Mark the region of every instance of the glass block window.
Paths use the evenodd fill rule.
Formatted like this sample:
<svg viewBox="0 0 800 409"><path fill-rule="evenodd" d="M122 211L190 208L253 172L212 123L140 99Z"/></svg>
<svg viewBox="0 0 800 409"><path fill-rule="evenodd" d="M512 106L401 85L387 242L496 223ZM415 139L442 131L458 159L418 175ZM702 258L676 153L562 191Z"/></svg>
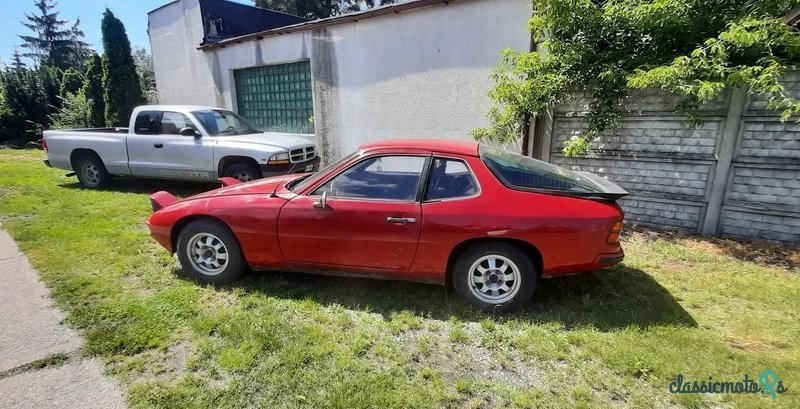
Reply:
<svg viewBox="0 0 800 409"><path fill-rule="evenodd" d="M247 119L258 128L267 131L294 133L314 133L314 127L312 121L313 112L310 65L308 61L266 66L235 70L234 75L238 113Z"/></svg>

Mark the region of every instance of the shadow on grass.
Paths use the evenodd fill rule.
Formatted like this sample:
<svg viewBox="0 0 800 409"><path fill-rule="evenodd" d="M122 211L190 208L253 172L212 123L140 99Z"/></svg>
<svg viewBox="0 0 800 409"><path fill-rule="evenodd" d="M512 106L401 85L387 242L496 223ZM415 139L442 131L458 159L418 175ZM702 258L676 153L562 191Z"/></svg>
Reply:
<svg viewBox="0 0 800 409"><path fill-rule="evenodd" d="M604 332L634 326L644 327L655 325L696 326L696 322L671 294L646 273L623 265L614 269L574 276L541 280L533 300L522 311L497 317L541 323L559 323L568 328L591 326ZM287 300L311 300L324 305L338 304L347 308L365 310L381 314L387 319L397 312L409 310L423 316L444 320L454 317L463 321L477 321L494 316L468 307L452 291L443 286L397 281L388 281L282 272L255 272L248 275L236 284L237 288Z"/></svg>
<svg viewBox="0 0 800 409"><path fill-rule="evenodd" d="M160 191L167 191L179 197L187 197L218 188L222 185L219 183L197 182L159 179L150 179L127 177L115 177L110 187L103 190L130 193L151 194ZM61 187L75 189L84 189L77 181L73 183L67 183L59 185Z"/></svg>

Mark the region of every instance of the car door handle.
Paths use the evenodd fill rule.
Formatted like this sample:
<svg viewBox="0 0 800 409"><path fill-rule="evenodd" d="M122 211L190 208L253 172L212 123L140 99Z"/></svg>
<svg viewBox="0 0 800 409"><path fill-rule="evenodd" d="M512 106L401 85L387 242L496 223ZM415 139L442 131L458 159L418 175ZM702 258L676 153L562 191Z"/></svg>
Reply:
<svg viewBox="0 0 800 409"><path fill-rule="evenodd" d="M158 149L163 148L163 143L154 143L153 146Z"/></svg>
<svg viewBox="0 0 800 409"><path fill-rule="evenodd" d="M400 224L405 224L416 223L416 218L406 217L387 217L386 219L387 223Z"/></svg>

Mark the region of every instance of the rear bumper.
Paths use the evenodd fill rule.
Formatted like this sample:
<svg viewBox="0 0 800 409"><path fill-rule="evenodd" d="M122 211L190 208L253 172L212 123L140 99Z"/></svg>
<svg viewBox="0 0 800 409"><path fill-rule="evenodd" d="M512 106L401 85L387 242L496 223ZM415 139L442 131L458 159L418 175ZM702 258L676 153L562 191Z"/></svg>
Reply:
<svg viewBox="0 0 800 409"><path fill-rule="evenodd" d="M590 271L599 270L611 267L623 261L625 255L622 249L620 247L619 251L612 253L602 253L597 255L592 264L586 267L584 271Z"/></svg>
<svg viewBox="0 0 800 409"><path fill-rule="evenodd" d="M542 276L546 278L586 273L587 272L599 270L611 267L623 261L624 257L624 252L620 247L619 251L612 253L604 253L598 254L592 262L574 265L562 266L550 269L545 269Z"/></svg>
<svg viewBox="0 0 800 409"><path fill-rule="evenodd" d="M624 260L624 253L621 249L620 251L616 253L602 254L598 255L594 262L599 268L604 268L612 266L617 264Z"/></svg>
<svg viewBox="0 0 800 409"><path fill-rule="evenodd" d="M321 158L318 156L310 160L304 162L300 162L278 165L260 165L263 177L282 176L291 173L306 173L318 171Z"/></svg>

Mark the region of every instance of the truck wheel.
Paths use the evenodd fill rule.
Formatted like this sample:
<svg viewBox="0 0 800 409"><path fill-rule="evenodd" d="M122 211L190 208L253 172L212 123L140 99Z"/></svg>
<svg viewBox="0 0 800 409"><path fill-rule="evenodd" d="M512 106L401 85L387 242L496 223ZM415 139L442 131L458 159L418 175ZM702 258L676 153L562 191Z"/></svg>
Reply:
<svg viewBox="0 0 800 409"><path fill-rule="evenodd" d="M531 258L515 247L509 244L501 242L474 245L461 254L454 264L451 277L454 289L459 296L472 305L484 311L491 312L508 312L516 310L525 305L532 297L537 285L537 273Z"/></svg>
<svg viewBox="0 0 800 409"><path fill-rule="evenodd" d="M251 164L243 163L236 163L232 165L227 167L224 173L224 177L230 177L238 180L242 182L246 182L261 178L262 176L261 171L256 167Z"/></svg>
<svg viewBox="0 0 800 409"><path fill-rule="evenodd" d="M178 236L176 251L182 267L185 274L203 283L212 284L225 284L233 282L243 274L247 266L238 241L230 229L218 220L201 219L190 223L181 230Z"/></svg>
<svg viewBox="0 0 800 409"><path fill-rule="evenodd" d="M95 189L104 188L109 186L111 182L111 176L107 171L102 161L95 155L83 154L75 160L75 169L79 182L84 188Z"/></svg>

